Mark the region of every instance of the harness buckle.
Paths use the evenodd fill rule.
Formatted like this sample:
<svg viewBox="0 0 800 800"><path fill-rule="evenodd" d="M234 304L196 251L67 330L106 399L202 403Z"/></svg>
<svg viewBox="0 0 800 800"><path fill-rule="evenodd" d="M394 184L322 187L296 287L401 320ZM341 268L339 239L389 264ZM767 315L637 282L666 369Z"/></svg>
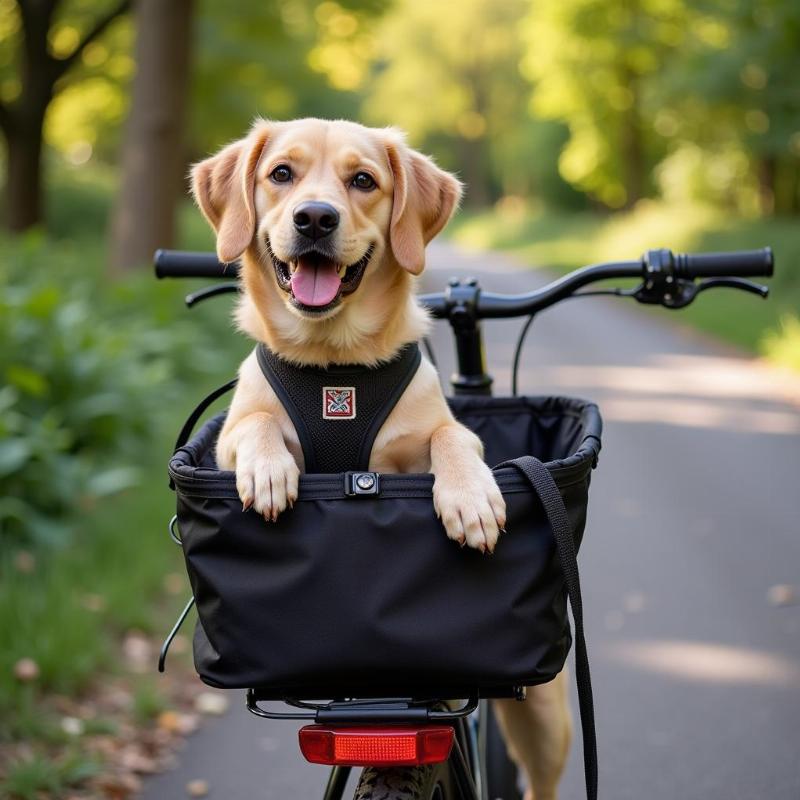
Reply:
<svg viewBox="0 0 800 800"><path fill-rule="evenodd" d="M344 491L346 496L377 496L379 493L380 482L379 481L379 474L374 472L358 472L353 471L344 473Z"/></svg>

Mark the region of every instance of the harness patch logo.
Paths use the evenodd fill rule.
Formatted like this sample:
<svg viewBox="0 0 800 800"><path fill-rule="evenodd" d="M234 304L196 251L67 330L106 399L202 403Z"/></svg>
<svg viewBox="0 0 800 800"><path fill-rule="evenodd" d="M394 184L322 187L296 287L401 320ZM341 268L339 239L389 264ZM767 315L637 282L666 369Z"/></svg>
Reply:
<svg viewBox="0 0 800 800"><path fill-rule="evenodd" d="M354 419L356 416L356 394L355 387L323 387L323 419Z"/></svg>

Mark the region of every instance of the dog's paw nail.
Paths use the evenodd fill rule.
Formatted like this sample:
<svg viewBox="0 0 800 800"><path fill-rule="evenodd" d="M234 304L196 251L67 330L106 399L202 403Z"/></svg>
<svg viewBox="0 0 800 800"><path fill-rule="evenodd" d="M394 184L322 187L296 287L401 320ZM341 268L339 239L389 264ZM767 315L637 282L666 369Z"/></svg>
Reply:
<svg viewBox="0 0 800 800"><path fill-rule="evenodd" d="M246 512L247 511L251 508L252 504L252 500L247 500L242 503L242 512Z"/></svg>
<svg viewBox="0 0 800 800"><path fill-rule="evenodd" d="M486 552L486 546L483 544L479 544L477 548L482 554L485 554Z"/></svg>
<svg viewBox="0 0 800 800"><path fill-rule="evenodd" d="M504 534L507 532L505 527L500 527L499 530L499 532Z"/></svg>

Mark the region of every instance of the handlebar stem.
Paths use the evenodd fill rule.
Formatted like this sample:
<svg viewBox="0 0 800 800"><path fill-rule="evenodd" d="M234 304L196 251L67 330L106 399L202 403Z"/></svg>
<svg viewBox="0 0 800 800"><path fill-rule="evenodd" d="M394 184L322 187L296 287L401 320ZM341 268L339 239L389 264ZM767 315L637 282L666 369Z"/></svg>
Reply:
<svg viewBox="0 0 800 800"><path fill-rule="evenodd" d="M486 371L481 325L478 316L478 306L481 290L480 286L476 278L469 278L464 282L454 278L449 281L445 296L445 303L447 310L447 318L451 326L456 344L457 370L450 378L454 393L460 395L490 395L493 379Z"/></svg>

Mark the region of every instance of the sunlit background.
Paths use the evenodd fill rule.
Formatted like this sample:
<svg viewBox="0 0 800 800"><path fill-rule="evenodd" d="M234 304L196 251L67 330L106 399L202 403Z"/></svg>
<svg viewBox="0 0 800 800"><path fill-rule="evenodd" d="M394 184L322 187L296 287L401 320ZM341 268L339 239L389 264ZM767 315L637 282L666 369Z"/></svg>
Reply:
<svg viewBox="0 0 800 800"><path fill-rule="evenodd" d="M187 197L187 166L244 133L254 118L341 117L407 130L409 141L466 182L465 204L447 234L460 248L506 250L523 263L562 271L604 259L634 259L651 246L704 250L774 246L778 267L769 304L722 292L682 314L682 320L738 347L736 360L675 355L647 365L554 366L542 376L564 387L593 387L609 419L778 435L796 435L800 353L800 4L794 0L319 0L139 0L0 0L0 114L3 230L0 234L0 692L0 765L9 763L13 797L59 796L97 772L96 753L68 755L77 731L103 737L127 714L179 735L181 723L167 707L170 700L148 675L153 637L187 592L176 554L165 555L163 519L172 502L164 485L164 462L181 414L236 363L248 346L232 334L225 307L181 316L181 287L157 285L147 263L156 246L212 250L211 234ZM699 681L796 680L795 667L716 647L675 642L632 645L617 655L648 670L694 669ZM753 412L746 403L768 391L787 405ZM741 352L766 359L757 390ZM106 693L75 705L101 674ZM44 713L40 698L61 697Z"/></svg>

